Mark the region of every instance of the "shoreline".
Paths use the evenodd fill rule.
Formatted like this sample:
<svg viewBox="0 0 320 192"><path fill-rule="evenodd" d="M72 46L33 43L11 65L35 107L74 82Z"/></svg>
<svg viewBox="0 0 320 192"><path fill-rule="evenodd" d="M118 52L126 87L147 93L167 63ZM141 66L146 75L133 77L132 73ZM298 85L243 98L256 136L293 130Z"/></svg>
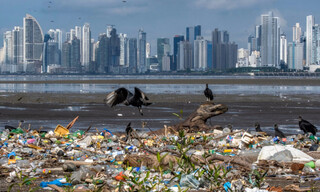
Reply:
<svg viewBox="0 0 320 192"><path fill-rule="evenodd" d="M143 107L144 117L139 114L137 108L120 105L112 108L104 104L103 100L106 94L77 94L67 93L63 94L39 93L0 93L0 127L4 127L5 124L16 126L20 120L24 120L26 125L31 124L33 128L38 129L41 125L47 130L54 129L58 123L65 126L78 115L79 117L72 131L79 129L86 129L90 125L99 130L106 128L116 132L123 132L128 123L132 122L133 128L141 129L142 122L148 122L148 126L153 130L161 129L165 125L173 125L178 123L182 120L172 114L182 112L183 119L189 116L201 103L205 102L205 97L202 95L176 95L164 94L160 95L148 94L150 101L154 103L147 107ZM301 133L298 126L297 117L300 115L317 126L319 124L318 113L320 110L320 100L318 95L310 95L298 94L296 95L287 95L283 97L271 95L216 95L214 102L217 104L223 104L227 105L229 109L226 113L211 119L207 124L214 125L220 125L224 127L229 124L233 125L234 129L243 129L253 131L255 122L260 122L262 129L269 133L273 134L273 124L278 123L281 130L288 134ZM146 132L150 129L145 128Z"/></svg>
<svg viewBox="0 0 320 192"><path fill-rule="evenodd" d="M206 83L214 85L219 85L217 84L224 85L230 84L237 85L276 85L281 86L279 85L298 86L320 86L320 79L316 78L286 79L285 78L273 79L266 78L260 79L261 78L243 79L239 78L233 79L229 78L223 79L213 79L207 78L205 79L114 79L92 80L24 80L5 80L7 81L0 80L0 84L206 84Z"/></svg>

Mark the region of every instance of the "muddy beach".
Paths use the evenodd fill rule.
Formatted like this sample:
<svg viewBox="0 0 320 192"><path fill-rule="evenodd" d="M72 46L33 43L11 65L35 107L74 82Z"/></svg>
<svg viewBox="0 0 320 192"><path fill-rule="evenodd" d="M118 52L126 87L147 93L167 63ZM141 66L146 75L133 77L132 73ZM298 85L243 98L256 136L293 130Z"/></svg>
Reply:
<svg viewBox="0 0 320 192"><path fill-rule="evenodd" d="M121 105L111 108L103 103L105 94L71 94L31 93L1 93L0 96L0 126L9 125L16 126L20 120L24 120L24 126L31 124L32 128L37 129L42 126L46 130L50 130L55 128L57 124L66 125L75 117L79 115L79 119L73 129L85 129L91 125L99 130L105 128L117 132L122 132L128 122L132 122L132 125L136 128L141 128L142 122L148 122L145 131L160 129L165 125L172 125L177 123L181 120L172 113L178 113L182 118L186 117L196 109L206 98L202 95L194 95L148 94L154 105L143 108L145 116L141 116L136 108ZM315 124L319 124L318 115L320 107L320 100L317 95L217 95L213 102L227 105L229 109L226 114L212 118L208 123L212 125L220 125L223 127L230 124L237 129L253 130L255 122L260 122L263 130L273 133L273 124L278 123L280 128L289 134L293 134L300 133L297 120L297 116L301 115Z"/></svg>

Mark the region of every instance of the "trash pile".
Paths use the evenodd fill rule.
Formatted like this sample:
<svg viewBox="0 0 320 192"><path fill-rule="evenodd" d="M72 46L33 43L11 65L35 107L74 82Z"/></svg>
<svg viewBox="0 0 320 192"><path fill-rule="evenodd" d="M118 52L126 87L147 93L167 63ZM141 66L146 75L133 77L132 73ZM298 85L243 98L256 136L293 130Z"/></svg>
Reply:
<svg viewBox="0 0 320 192"><path fill-rule="evenodd" d="M312 191L320 178L320 149L318 143L318 138L312 135L294 135L281 139L257 132L249 132L242 130L217 129L209 133L186 133L182 131L175 134L157 135L151 132L144 132L134 131L129 135L113 133L106 129L94 132L82 131L69 132L77 118L65 127L58 125L54 131L45 132L11 127L1 131L0 151L1 155L0 163L1 169L1 175L8 184L8 190L15 183L22 184L15 186L25 190L30 186L37 187L41 191L45 190L70 191L197 191L242 191L253 192L276 191ZM38 180L37 186L31 184Z"/></svg>

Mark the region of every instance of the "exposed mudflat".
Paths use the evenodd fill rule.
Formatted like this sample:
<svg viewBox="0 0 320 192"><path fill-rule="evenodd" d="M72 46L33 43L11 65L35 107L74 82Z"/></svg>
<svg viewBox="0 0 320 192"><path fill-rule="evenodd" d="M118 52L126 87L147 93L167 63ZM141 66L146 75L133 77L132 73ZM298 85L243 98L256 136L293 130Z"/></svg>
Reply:
<svg viewBox="0 0 320 192"><path fill-rule="evenodd" d="M147 126L153 130L163 128L163 125L173 125L181 120L172 113L179 113L183 118L186 117L200 105L206 98L202 95L175 95L157 94L147 93L153 104L143 108L144 116L139 115L137 108L120 105L112 108L104 104L103 100L106 94L67 94L35 93L0 93L0 126L3 127L7 124L16 126L20 120L24 120L27 127L30 123L32 128L37 129L42 126L46 129L54 129L57 124L66 125L75 117L79 116L78 120L72 129L85 129L90 125L98 129L106 128L115 131L124 131L125 126L130 121L135 128L141 128L142 121L147 122ZM232 124L234 128L239 129L240 128L253 130L253 126L255 122L260 122L262 129L272 133L272 128L274 123L278 123L280 128L289 134L299 133L297 117L301 115L306 119L315 124L320 124L318 116L320 109L320 99L318 95L281 95L277 96L265 95L217 95L214 100L216 104L220 103L228 106L228 112L219 116L212 118L208 123L214 125L226 126L228 124ZM145 131L150 131L147 127Z"/></svg>

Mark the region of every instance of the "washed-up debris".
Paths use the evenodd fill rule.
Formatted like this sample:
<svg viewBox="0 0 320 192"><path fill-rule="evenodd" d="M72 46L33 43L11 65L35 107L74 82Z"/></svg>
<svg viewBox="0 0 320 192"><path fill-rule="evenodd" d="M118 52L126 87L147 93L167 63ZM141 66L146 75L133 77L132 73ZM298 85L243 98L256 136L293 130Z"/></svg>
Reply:
<svg viewBox="0 0 320 192"><path fill-rule="evenodd" d="M161 131L140 132L133 129L129 123L127 133L113 133L106 128L101 131L89 132L91 125L86 131L76 130L75 124L77 117L65 127L59 124L54 131L42 132L35 130L30 131L23 129L19 126L15 129L3 129L0 136L0 150L1 156L0 160L1 172L9 186L29 177L28 184L38 180L38 186L44 190L53 189L60 191L97 191L101 189L108 191L199 191L252 191L256 192L273 191L307 191L316 186L320 179L320 155L318 151L318 137L311 135L293 135L282 139L257 132L250 132L232 128L210 129L204 126L199 128L187 127L196 121L201 122L205 119L222 113L226 110L225 106L221 106L206 104L202 112L208 115L199 119L200 110L190 116L194 118L184 121L187 130L182 129L183 123L173 127L167 126Z"/></svg>

